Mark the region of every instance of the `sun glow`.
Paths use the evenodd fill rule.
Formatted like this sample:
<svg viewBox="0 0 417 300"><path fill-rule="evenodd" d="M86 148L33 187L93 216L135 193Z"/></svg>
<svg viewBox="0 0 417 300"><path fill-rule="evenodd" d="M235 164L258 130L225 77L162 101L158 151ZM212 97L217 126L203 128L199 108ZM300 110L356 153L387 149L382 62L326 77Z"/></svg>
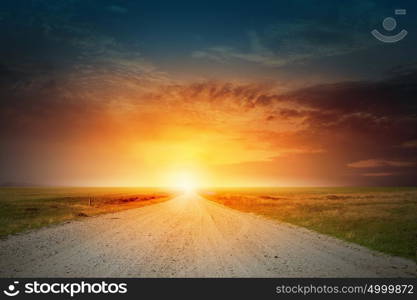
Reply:
<svg viewBox="0 0 417 300"><path fill-rule="evenodd" d="M189 171L180 171L176 173L174 173L169 177L171 177L172 187L176 189L180 190L184 192L191 192L195 191L198 187L199 186L197 174L193 173Z"/></svg>

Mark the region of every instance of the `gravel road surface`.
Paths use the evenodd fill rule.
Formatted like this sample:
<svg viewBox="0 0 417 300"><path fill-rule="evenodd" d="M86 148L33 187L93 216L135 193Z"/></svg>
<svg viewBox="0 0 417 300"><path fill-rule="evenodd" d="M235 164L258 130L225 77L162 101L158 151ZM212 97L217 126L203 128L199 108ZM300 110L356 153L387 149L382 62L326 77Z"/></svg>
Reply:
<svg viewBox="0 0 417 300"><path fill-rule="evenodd" d="M184 194L166 202L130 210L88 218L9 237L5 240L0 241L0 277L416 277L416 263L409 260L384 255L353 244L348 243L298 227L267 219L263 217L237 211L217 204L195 194Z"/></svg>

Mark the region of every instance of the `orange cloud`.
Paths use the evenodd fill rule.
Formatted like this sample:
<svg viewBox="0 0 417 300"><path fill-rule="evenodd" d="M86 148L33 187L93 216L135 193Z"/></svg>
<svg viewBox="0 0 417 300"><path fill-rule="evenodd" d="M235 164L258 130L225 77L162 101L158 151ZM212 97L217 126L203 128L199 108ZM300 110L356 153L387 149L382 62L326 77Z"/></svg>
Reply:
<svg viewBox="0 0 417 300"><path fill-rule="evenodd" d="M347 164L348 167L355 168L366 168L387 167L412 167L416 165L416 163L414 162L402 161L396 161L377 159L367 159L369 160L364 160L351 163Z"/></svg>
<svg viewBox="0 0 417 300"><path fill-rule="evenodd" d="M385 172L378 172L374 173L368 173L362 174L363 176L370 177L384 177L391 176L395 175L395 173Z"/></svg>
<svg viewBox="0 0 417 300"><path fill-rule="evenodd" d="M369 111L369 107L356 107L344 98L341 104L330 99L342 89L344 93L352 87L343 85L337 88L321 87L327 93L320 93L320 87L287 95L271 84L203 81L199 82L183 82L165 79L161 74L143 78L124 73L116 75L99 73L93 78L57 78L53 84L37 84L35 88L5 97L5 104L0 111L0 122L3 144L0 150L4 167L1 177L10 181L24 174L31 181L41 179L42 183L82 185L169 185L176 174L194 174L198 181L210 185L330 185L361 184L374 182L393 173L386 170L363 174L359 168L398 168L415 166L412 152L414 148L394 146L415 139L409 125L415 121L408 117L394 119L383 114L387 111L385 107ZM365 153L371 157L400 157L397 159L376 159L360 160ZM404 178L398 175L399 180L416 178L409 172Z"/></svg>

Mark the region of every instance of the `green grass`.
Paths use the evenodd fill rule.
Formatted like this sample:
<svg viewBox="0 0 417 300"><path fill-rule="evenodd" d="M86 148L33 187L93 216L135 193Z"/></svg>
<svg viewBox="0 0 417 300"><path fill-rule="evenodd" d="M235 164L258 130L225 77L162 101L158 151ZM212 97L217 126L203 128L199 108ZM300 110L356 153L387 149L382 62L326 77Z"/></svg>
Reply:
<svg viewBox="0 0 417 300"><path fill-rule="evenodd" d="M66 221L79 218L83 218L100 214L138 207L164 201L170 198L171 194L157 189L131 188L14 188L0 188L0 238L20 232Z"/></svg>
<svg viewBox="0 0 417 300"><path fill-rule="evenodd" d="M271 218L301 226L348 241L362 245L375 250L398 256L409 258L417 261L416 255L417 245L417 188L399 188L395 187L371 188L287 188L221 189L203 192L205 197L232 208L255 213Z"/></svg>
<svg viewBox="0 0 417 300"><path fill-rule="evenodd" d="M207 198L232 208L255 213L271 218L298 225L383 252L416 260L417 240L417 188L341 188L253 188L219 189L201 192ZM0 188L0 238L12 234L70 220L157 203L169 199L173 193L155 189L121 188ZM88 203L91 197L93 203Z"/></svg>

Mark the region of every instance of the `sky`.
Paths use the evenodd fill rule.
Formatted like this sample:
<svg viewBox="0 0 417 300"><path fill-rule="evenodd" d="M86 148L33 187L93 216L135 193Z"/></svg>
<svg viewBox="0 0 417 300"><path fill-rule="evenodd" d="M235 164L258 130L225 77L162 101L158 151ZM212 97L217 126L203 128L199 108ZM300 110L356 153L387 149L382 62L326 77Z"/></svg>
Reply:
<svg viewBox="0 0 417 300"><path fill-rule="evenodd" d="M414 186L417 182L417 17L417 4L413 1L221 1L25 0L2 0L0 9L0 184L95 186L174 186L190 182L199 186ZM373 28L388 36L405 29L409 34L398 43L383 43L370 34ZM387 17L395 18L398 26L391 32L383 29L382 22ZM395 15L394 9L407 9L407 15Z"/></svg>

